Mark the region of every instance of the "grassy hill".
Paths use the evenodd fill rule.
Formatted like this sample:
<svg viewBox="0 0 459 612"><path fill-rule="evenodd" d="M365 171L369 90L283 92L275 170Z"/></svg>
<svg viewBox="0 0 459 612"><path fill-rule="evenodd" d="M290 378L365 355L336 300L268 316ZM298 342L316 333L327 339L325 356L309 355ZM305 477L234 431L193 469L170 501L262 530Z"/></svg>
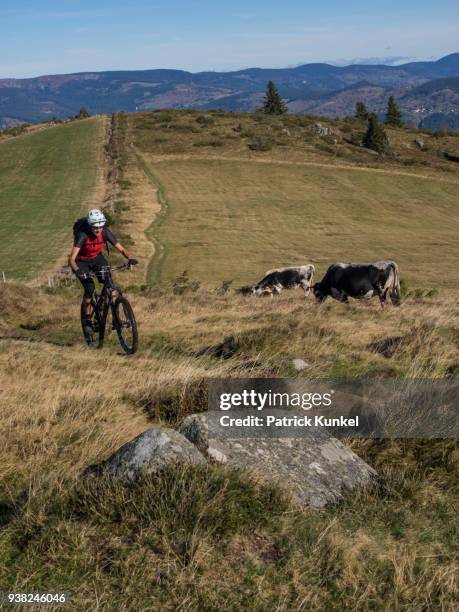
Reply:
<svg viewBox="0 0 459 612"><path fill-rule="evenodd" d="M176 427L188 413L206 410L206 380L219 377L404 378L455 378L459 372L457 290L453 287L457 262L453 244L458 186L456 166L436 153L454 147L455 139L400 130L389 132L395 157L380 159L345 141L363 129L358 122L325 122L337 135L320 136L313 132L315 119L292 117L269 119L255 116L181 112L121 115L116 125L116 184L114 228L142 263L135 272L117 277L134 307L140 331L140 352L126 359L112 332L101 352L84 348L79 321L80 287L33 288L13 283L0 284L0 425L3 443L0 452L0 590L68 591L73 609L232 609L268 610L395 609L454 610L458 596L457 565L459 448L456 440L354 440L351 447L380 473L381 479L372 489L352 496L336 507L320 511L296 508L282 490L257 483L244 473L218 465L191 469L172 468L157 478L130 483L82 480L82 471L151 426ZM270 266L314 260L321 273L332 259L371 259L393 255L400 263L405 283L401 308L352 301L348 306L331 300L319 306L296 289L271 300L236 294L232 288L257 278ZM291 361L299 356L309 364L299 375ZM413 138L422 136L427 150L419 151ZM248 148L260 142L271 145L263 151ZM156 243L153 258L148 237ZM234 279L229 289L222 281Z"/></svg>
<svg viewBox="0 0 459 612"><path fill-rule="evenodd" d="M153 185L159 185L165 200L164 213L151 230L159 243L158 256L152 270L153 282L169 282L184 270L201 283L216 284L226 279L241 284L254 282L269 268L314 262L321 275L333 261L372 261L391 258L399 262L404 279L423 287L455 287L459 256L456 246L456 232L451 220L458 217L459 180L434 152L416 152L413 133L400 131L390 134L396 155L392 158L381 160L347 141L363 127L357 121L329 123L332 133L323 138L315 134L313 119L289 117L270 119L247 115L235 116L219 114L201 116L190 113L154 113L128 116L143 166Z"/></svg>
<svg viewBox="0 0 459 612"><path fill-rule="evenodd" d="M28 279L52 265L70 247L72 235L71 230L73 222L87 208L96 185L96 180L105 134L104 119L94 118L29 133L0 143L0 270L4 271L8 279Z"/></svg>

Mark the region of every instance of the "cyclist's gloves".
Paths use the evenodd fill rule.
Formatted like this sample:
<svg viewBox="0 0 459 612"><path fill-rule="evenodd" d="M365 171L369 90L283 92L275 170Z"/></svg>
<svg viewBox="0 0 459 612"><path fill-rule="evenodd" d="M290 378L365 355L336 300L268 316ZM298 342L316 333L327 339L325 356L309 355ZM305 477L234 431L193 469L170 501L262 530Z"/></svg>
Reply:
<svg viewBox="0 0 459 612"><path fill-rule="evenodd" d="M138 264L138 260L134 259L130 259L129 258L128 263L130 266L134 266Z"/></svg>

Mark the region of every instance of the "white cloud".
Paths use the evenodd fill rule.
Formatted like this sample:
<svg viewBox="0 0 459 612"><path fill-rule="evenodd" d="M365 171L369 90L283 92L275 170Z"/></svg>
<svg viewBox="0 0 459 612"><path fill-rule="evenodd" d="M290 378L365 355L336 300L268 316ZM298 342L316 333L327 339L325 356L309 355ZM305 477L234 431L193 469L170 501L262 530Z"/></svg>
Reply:
<svg viewBox="0 0 459 612"><path fill-rule="evenodd" d="M385 57L363 57L348 59L340 59L329 62L333 65L338 66L343 66L359 64L370 65L378 65L382 64L391 66L395 66L410 62L420 61L424 61L425 58L420 58L404 56L389 56Z"/></svg>

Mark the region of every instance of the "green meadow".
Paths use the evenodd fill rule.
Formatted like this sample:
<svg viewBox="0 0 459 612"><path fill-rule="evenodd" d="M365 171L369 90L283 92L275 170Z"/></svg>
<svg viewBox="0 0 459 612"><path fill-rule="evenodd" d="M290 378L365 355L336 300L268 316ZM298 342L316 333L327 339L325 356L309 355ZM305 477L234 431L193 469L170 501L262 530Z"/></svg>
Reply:
<svg viewBox="0 0 459 612"><path fill-rule="evenodd" d="M459 262L457 243L457 229L452 222L457 213L459 185L434 179L380 172L356 167L340 168L272 162L264 163L225 160L165 159L148 163L150 178L162 186L165 203L164 213L152 230L162 247L162 256L153 268L153 281L169 281L187 269L190 278L214 285L229 279L241 284L255 282L265 271L274 267L314 263L320 275L334 261L363 262L394 258L399 264L403 278L419 287L455 287Z"/></svg>
<svg viewBox="0 0 459 612"><path fill-rule="evenodd" d="M96 184L97 169L104 129L103 119L94 118L89 120L76 122L34 132L0 143L0 272L4 271L7 279L29 279L53 264L71 244L73 222L86 208Z"/></svg>

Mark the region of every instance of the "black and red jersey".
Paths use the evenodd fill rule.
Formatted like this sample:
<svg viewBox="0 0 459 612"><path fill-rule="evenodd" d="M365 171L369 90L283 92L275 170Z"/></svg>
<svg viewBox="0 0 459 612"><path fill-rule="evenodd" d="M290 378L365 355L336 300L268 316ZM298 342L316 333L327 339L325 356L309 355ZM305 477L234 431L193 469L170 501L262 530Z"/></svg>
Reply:
<svg viewBox="0 0 459 612"><path fill-rule="evenodd" d="M81 228L76 235L74 242L74 246L80 248L77 258L84 261L93 259L101 253L106 243L110 243L114 246L117 242L116 238L109 228L104 227L102 232L98 236L94 235L89 226Z"/></svg>

